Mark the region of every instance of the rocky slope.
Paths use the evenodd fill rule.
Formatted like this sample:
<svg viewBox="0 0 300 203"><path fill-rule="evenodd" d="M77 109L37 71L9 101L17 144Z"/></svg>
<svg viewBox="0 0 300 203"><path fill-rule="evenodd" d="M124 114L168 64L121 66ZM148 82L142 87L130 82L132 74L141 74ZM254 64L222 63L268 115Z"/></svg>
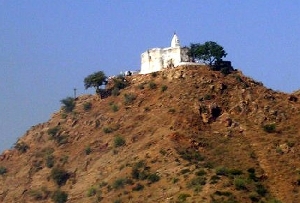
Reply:
<svg viewBox="0 0 300 203"><path fill-rule="evenodd" d="M121 90L119 95L102 99L94 95L80 96L76 101L76 108L70 113L66 113L62 110L53 114L49 121L32 127L18 141L13 149L3 152L0 158L0 202L165 202L208 202L212 203L225 202L270 202L295 203L300 202L299 192L300 178L300 160L299 130L300 106L297 94L291 95L271 90L259 83L237 71L226 76L205 66L184 66L146 75L138 75L127 77L129 86Z"/></svg>

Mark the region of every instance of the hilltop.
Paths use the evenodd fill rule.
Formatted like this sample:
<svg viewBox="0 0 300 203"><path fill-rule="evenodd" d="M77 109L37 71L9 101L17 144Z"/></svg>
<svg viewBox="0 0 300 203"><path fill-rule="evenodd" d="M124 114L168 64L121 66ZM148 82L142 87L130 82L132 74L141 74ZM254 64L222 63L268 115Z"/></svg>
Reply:
<svg viewBox="0 0 300 203"><path fill-rule="evenodd" d="M32 127L18 140L13 149L4 151L0 158L0 202L64 202L67 196L67 202L137 202L206 202L210 203L233 202L273 202L292 203L300 202L299 190L300 180L300 158L299 132L300 106L297 95L288 94L274 91L263 86L263 84L245 76L239 71L226 75L203 66L184 66L144 75L136 75L125 77L129 85L117 95L101 99L96 95L84 95L77 98L75 109L68 114L62 110L53 114L49 121Z"/></svg>

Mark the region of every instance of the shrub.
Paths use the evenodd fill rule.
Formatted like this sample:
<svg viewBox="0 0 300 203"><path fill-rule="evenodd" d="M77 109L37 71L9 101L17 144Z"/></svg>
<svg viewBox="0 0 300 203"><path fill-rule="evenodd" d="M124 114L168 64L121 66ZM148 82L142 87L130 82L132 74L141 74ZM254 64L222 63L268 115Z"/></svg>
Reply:
<svg viewBox="0 0 300 203"><path fill-rule="evenodd" d="M131 93L127 94L124 95L125 102L124 100L125 105L127 105L132 104L135 99L136 99L136 95L135 95Z"/></svg>
<svg viewBox="0 0 300 203"><path fill-rule="evenodd" d="M177 202L180 203L184 203L185 202L187 198L191 196L190 194L182 193L178 195Z"/></svg>
<svg viewBox="0 0 300 203"><path fill-rule="evenodd" d="M232 193L227 191L222 192L224 191L219 191L217 190L214 194L218 195L219 196L227 196L228 197L232 195Z"/></svg>
<svg viewBox="0 0 300 203"><path fill-rule="evenodd" d="M114 203L122 203L121 199L118 199L113 202Z"/></svg>
<svg viewBox="0 0 300 203"><path fill-rule="evenodd" d="M126 182L126 180L122 178L115 180L112 186L113 188L114 189L118 189L123 188Z"/></svg>
<svg viewBox="0 0 300 203"><path fill-rule="evenodd" d="M132 190L135 191L140 191L144 189L144 186L141 184L139 183L133 187Z"/></svg>
<svg viewBox="0 0 300 203"><path fill-rule="evenodd" d="M217 175L213 175L210 179L210 183L212 184L216 184L220 179L221 178Z"/></svg>
<svg viewBox="0 0 300 203"><path fill-rule="evenodd" d="M218 175L227 176L229 172L229 170L225 167L217 167L216 170L216 175Z"/></svg>
<svg viewBox="0 0 300 203"><path fill-rule="evenodd" d="M55 140L58 145L62 145L67 143L68 141L68 136L66 135L59 135L61 136L57 136L56 135Z"/></svg>
<svg viewBox="0 0 300 203"><path fill-rule="evenodd" d="M197 177L198 176L203 176L207 174L205 170L202 169L196 172Z"/></svg>
<svg viewBox="0 0 300 203"><path fill-rule="evenodd" d="M56 168L58 167L51 169L51 173L50 177L55 181L58 186L60 186L64 185L69 178L70 176L68 172L61 168Z"/></svg>
<svg viewBox="0 0 300 203"><path fill-rule="evenodd" d="M234 185L237 190L243 190L247 189L246 186L246 181L242 178L235 178L234 181Z"/></svg>
<svg viewBox="0 0 300 203"><path fill-rule="evenodd" d="M144 87L145 83L142 83L138 85L138 88L142 90L143 88L144 90Z"/></svg>
<svg viewBox="0 0 300 203"><path fill-rule="evenodd" d="M234 176L243 174L243 172L241 170L237 169L229 169L228 172L230 175L234 175Z"/></svg>
<svg viewBox="0 0 300 203"><path fill-rule="evenodd" d="M57 127L49 128L47 131L48 135L50 135L52 137L56 136L60 130L60 127L59 126L55 126Z"/></svg>
<svg viewBox="0 0 300 203"><path fill-rule="evenodd" d="M267 193L268 192L266 188L261 184L257 184L256 187L256 191L260 196L264 197Z"/></svg>
<svg viewBox="0 0 300 203"><path fill-rule="evenodd" d="M114 112L116 112L120 109L119 108L116 104L112 104L111 106L111 110Z"/></svg>
<svg viewBox="0 0 300 203"><path fill-rule="evenodd" d="M7 173L7 171L6 167L2 166L0 166L0 175L5 175L3 174Z"/></svg>
<svg viewBox="0 0 300 203"><path fill-rule="evenodd" d="M112 92L111 92L113 96L117 96L120 95L120 89L116 87L114 88L113 88Z"/></svg>
<svg viewBox="0 0 300 203"><path fill-rule="evenodd" d="M177 111L173 108L171 108L167 111L170 113L175 113Z"/></svg>
<svg viewBox="0 0 300 203"><path fill-rule="evenodd" d="M75 99L71 97L67 97L67 98L61 100L61 102L63 105L63 110L67 113L72 112L75 107Z"/></svg>
<svg viewBox="0 0 300 203"><path fill-rule="evenodd" d="M150 81L149 84L149 88L152 89L156 89L157 87L156 83L155 83L152 81Z"/></svg>
<svg viewBox="0 0 300 203"><path fill-rule="evenodd" d="M191 180L188 184L189 187L193 187L205 185L206 183L206 177L200 176L196 176L198 177L195 177L192 179Z"/></svg>
<svg viewBox="0 0 300 203"><path fill-rule="evenodd" d="M124 138L120 136L116 136L114 139L114 145L115 147L119 147L125 145L126 142Z"/></svg>
<svg viewBox="0 0 300 203"><path fill-rule="evenodd" d="M191 171L189 170L191 169L185 168L187 169L183 169L179 172L182 174L185 174Z"/></svg>
<svg viewBox="0 0 300 203"><path fill-rule="evenodd" d="M128 83L123 75L119 75L115 78L113 78L113 89L119 89L117 90L123 89L128 86Z"/></svg>
<svg viewBox="0 0 300 203"><path fill-rule="evenodd" d="M152 72L151 75L153 78L157 77L158 73L156 72Z"/></svg>
<svg viewBox="0 0 300 203"><path fill-rule="evenodd" d="M15 150L16 148L19 152L24 153L29 149L29 147L26 143L21 141L22 142L17 142L15 145Z"/></svg>
<svg viewBox="0 0 300 203"><path fill-rule="evenodd" d="M96 195L97 191L95 187L91 187L88 189L87 196L90 197Z"/></svg>
<svg viewBox="0 0 300 203"><path fill-rule="evenodd" d="M187 149L179 151L179 154L182 156L180 157L190 162L196 162L203 161L204 159L204 158L199 152L199 151L192 149Z"/></svg>
<svg viewBox="0 0 300 203"><path fill-rule="evenodd" d="M83 105L85 111L89 111L92 107L92 103L90 102L85 102Z"/></svg>
<svg viewBox="0 0 300 203"><path fill-rule="evenodd" d="M56 190L53 194L52 196L52 200L56 203L63 203L67 202L68 196L69 195L65 192L60 190Z"/></svg>
<svg viewBox="0 0 300 203"><path fill-rule="evenodd" d="M267 124L263 126L264 131L268 133L272 133L276 132L276 124L274 123L270 124Z"/></svg>
<svg viewBox="0 0 300 203"><path fill-rule="evenodd" d="M42 189L33 190L29 190L29 194L32 198L33 197L34 200L43 200L47 199L50 193L50 191L45 187L40 188Z"/></svg>
<svg viewBox="0 0 300 203"><path fill-rule="evenodd" d="M168 89L168 86L164 85L161 87L161 91L164 92Z"/></svg>
<svg viewBox="0 0 300 203"><path fill-rule="evenodd" d="M114 130L110 127L104 127L103 130L104 133L109 134L107 133L112 133L113 131Z"/></svg>
<svg viewBox="0 0 300 203"><path fill-rule="evenodd" d="M51 154L47 155L46 156L46 165L48 168L52 168L54 165L54 156Z"/></svg>
<svg viewBox="0 0 300 203"><path fill-rule="evenodd" d="M151 183L158 182L160 180L160 176L159 176L155 173L151 173L153 174L149 174L147 178L150 182Z"/></svg>
<svg viewBox="0 0 300 203"><path fill-rule="evenodd" d="M92 152L90 145L89 147L88 145L85 149L85 154L88 155Z"/></svg>

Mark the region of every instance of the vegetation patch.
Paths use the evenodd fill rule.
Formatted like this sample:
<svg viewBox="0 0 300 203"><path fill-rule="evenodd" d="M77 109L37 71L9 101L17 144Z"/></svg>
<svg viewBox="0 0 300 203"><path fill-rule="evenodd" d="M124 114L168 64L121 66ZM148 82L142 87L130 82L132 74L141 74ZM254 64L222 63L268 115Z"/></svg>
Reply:
<svg viewBox="0 0 300 203"><path fill-rule="evenodd" d="M51 170L51 174L50 176L55 182L58 186L61 186L65 184L68 179L69 179L70 175L67 171L62 168L61 168L56 167Z"/></svg>
<svg viewBox="0 0 300 203"><path fill-rule="evenodd" d="M128 93L130 94L125 94L124 97L124 104L127 105L133 104L134 100L136 99L136 95L132 93Z"/></svg>
<svg viewBox="0 0 300 203"><path fill-rule="evenodd" d="M114 146L117 147L121 147L121 146L125 145L126 142L124 138L118 135L118 137L117 135L114 139Z"/></svg>
<svg viewBox="0 0 300 203"><path fill-rule="evenodd" d="M190 197L191 197L191 195L186 193L180 193L177 198L177 203L182 203L186 202L187 198Z"/></svg>
<svg viewBox="0 0 300 203"><path fill-rule="evenodd" d="M165 92L168 88L168 86L164 85L161 87L161 92Z"/></svg>
<svg viewBox="0 0 300 203"><path fill-rule="evenodd" d="M0 175L3 175L7 173L7 168L3 166L0 166Z"/></svg>
<svg viewBox="0 0 300 203"><path fill-rule="evenodd" d="M48 198L51 192L45 187L40 188L42 189L35 189L29 190L29 196L30 196L35 200L44 200Z"/></svg>
<svg viewBox="0 0 300 203"><path fill-rule="evenodd" d="M157 88L157 84L152 81L150 81L149 84L149 88L152 89L156 89Z"/></svg>
<svg viewBox="0 0 300 203"><path fill-rule="evenodd" d="M62 107L65 112L68 113L72 112L75 107L75 99L71 97L67 97L67 98L61 100L61 102L63 105L63 107Z"/></svg>
<svg viewBox="0 0 300 203"><path fill-rule="evenodd" d="M30 148L29 147L25 142L21 141L22 142L17 142L14 147L16 149L20 152L23 153L28 152L26 151Z"/></svg>
<svg viewBox="0 0 300 203"><path fill-rule="evenodd" d="M88 155L92 152L92 150L90 146L89 145L85 147L85 154Z"/></svg>
<svg viewBox="0 0 300 203"><path fill-rule="evenodd" d="M179 150L178 152L183 159L188 161L192 163L196 163L200 162L204 160L204 158L200 153L198 150L192 149L185 149L183 150Z"/></svg>
<svg viewBox="0 0 300 203"><path fill-rule="evenodd" d="M134 191L140 191L144 189L144 185L143 185L139 183L135 185L132 189Z"/></svg>
<svg viewBox="0 0 300 203"><path fill-rule="evenodd" d="M55 191L54 192L52 196L52 199L54 203L63 203L67 202L68 196L68 194L66 192L62 191L60 189Z"/></svg>
<svg viewBox="0 0 300 203"><path fill-rule="evenodd" d="M86 102L83 104L83 108L86 112L87 111L91 110L92 106L92 103L90 102Z"/></svg>
<svg viewBox="0 0 300 203"><path fill-rule="evenodd" d="M266 124L263 126L263 130L268 133L272 133L276 132L276 124L274 123L270 124Z"/></svg>

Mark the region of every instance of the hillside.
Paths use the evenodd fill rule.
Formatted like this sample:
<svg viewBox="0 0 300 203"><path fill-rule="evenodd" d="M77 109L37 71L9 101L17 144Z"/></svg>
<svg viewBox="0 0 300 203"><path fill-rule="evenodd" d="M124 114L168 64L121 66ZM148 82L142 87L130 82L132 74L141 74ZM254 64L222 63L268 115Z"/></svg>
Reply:
<svg viewBox="0 0 300 203"><path fill-rule="evenodd" d="M300 202L299 190L300 180L300 153L299 132L300 106L297 96L276 92L245 76L238 71L225 76L204 66L183 66L175 69L169 69L152 74L131 76L126 78L130 85L120 91L120 95L101 99L95 95L82 95L76 101L76 106L72 113L66 113L62 110L53 114L49 121L32 127L17 142L14 149L4 151L0 158L0 202L63 202L67 194L67 202L77 203L112 202L164 202L168 203L183 202L231 203L238 202L295 203Z"/></svg>

